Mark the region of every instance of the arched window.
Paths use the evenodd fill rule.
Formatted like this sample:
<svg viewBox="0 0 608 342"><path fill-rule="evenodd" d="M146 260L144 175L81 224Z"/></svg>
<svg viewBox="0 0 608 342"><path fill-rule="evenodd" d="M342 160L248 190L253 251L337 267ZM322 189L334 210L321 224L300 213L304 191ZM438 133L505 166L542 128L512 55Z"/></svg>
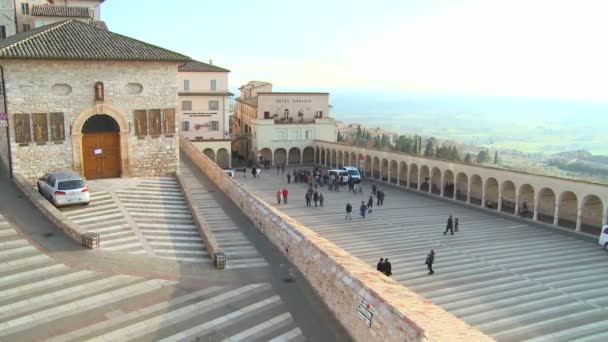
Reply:
<svg viewBox="0 0 608 342"><path fill-rule="evenodd" d="M289 109L284 109L284 117L286 120L289 116Z"/></svg>

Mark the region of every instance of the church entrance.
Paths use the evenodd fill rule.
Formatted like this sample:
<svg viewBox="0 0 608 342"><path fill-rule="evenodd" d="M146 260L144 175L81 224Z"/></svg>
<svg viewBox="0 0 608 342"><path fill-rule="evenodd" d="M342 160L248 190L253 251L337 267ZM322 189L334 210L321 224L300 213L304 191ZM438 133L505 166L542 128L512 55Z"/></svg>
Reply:
<svg viewBox="0 0 608 342"><path fill-rule="evenodd" d="M103 114L91 116L85 123L82 129L82 149L84 177L89 180L94 179L120 177L121 171L121 166L119 125L111 116Z"/></svg>

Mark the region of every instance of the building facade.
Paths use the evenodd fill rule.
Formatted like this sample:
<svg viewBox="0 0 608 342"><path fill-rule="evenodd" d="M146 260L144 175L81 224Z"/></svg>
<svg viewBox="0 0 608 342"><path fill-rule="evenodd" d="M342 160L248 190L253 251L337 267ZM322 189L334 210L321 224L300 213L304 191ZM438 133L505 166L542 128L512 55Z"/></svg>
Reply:
<svg viewBox="0 0 608 342"><path fill-rule="evenodd" d="M179 163L178 129L176 111L178 104L177 67L190 58L75 20L70 20L20 33L8 41L0 42L0 65L2 69L6 102L2 101L3 112L8 114L10 146L7 146L6 128L0 129L0 156L4 164L33 181L48 171L67 170L76 171L88 179L116 177L166 175L176 171ZM57 42L57 35L65 38Z"/></svg>
<svg viewBox="0 0 608 342"><path fill-rule="evenodd" d="M196 61L189 61L179 66L178 79L180 109L179 114L181 125L181 134L194 143L196 147L216 162L220 167L227 168L231 167L231 142L226 123L228 115L230 97L234 95L228 91L228 78L229 70L214 65Z"/></svg>
<svg viewBox="0 0 608 342"><path fill-rule="evenodd" d="M241 95L237 100L237 112L232 121L233 127L233 151L237 152L240 157L252 160L268 161L272 164L313 163L314 159L313 140L336 141L336 133L335 120L329 116L329 94L312 92L272 92L272 84L263 82L253 81L240 88Z"/></svg>

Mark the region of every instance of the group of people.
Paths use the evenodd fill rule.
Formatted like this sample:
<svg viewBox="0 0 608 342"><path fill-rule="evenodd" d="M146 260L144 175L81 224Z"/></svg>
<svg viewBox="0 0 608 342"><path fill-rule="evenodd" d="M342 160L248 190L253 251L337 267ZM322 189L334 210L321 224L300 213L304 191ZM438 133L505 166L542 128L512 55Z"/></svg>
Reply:
<svg viewBox="0 0 608 342"><path fill-rule="evenodd" d="M457 218L453 219L452 215L449 215L449 217L447 221L446 228L443 233L445 236L449 230L451 233L451 235L454 235L455 230L457 233L459 230L459 219Z"/></svg>
<svg viewBox="0 0 608 342"><path fill-rule="evenodd" d="M316 208L319 204L322 208L324 203L324 199L323 194L311 188L305 194L306 207L312 207L312 203L310 202L314 202Z"/></svg>
<svg viewBox="0 0 608 342"><path fill-rule="evenodd" d="M377 270L389 277L392 275L392 266L388 258L380 258L380 260L377 265Z"/></svg>
<svg viewBox="0 0 608 342"><path fill-rule="evenodd" d="M284 189L279 189L276 194L277 202L277 204L281 205L281 201L285 204L287 204L288 194L289 193L287 188L282 188Z"/></svg>

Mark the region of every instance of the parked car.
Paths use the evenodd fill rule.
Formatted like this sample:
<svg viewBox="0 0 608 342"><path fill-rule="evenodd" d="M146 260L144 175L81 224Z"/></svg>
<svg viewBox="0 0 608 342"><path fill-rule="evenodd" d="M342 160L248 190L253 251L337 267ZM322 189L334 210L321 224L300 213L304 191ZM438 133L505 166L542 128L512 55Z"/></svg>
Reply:
<svg viewBox="0 0 608 342"><path fill-rule="evenodd" d="M79 204L88 205L90 201L89 189L81 176L73 172L52 172L45 175L37 181L38 189L41 195L47 199L57 207L72 204Z"/></svg>
<svg viewBox="0 0 608 342"><path fill-rule="evenodd" d="M346 166L347 167L343 167L343 170L347 171L349 175L349 178L352 179L355 184L357 184L361 182L361 175L359 171L356 167Z"/></svg>
<svg viewBox="0 0 608 342"><path fill-rule="evenodd" d="M232 178L234 178L235 174L233 170L231 169L224 169L223 171L229 176Z"/></svg>
<svg viewBox="0 0 608 342"><path fill-rule="evenodd" d="M349 175L347 171L346 170L338 169L332 169L327 171L330 176L335 176L337 180L342 182L342 184L347 184Z"/></svg>
<svg viewBox="0 0 608 342"><path fill-rule="evenodd" d="M602 233L601 231L599 239L599 243L607 252L608 250L608 225L604 225L602 228Z"/></svg>

